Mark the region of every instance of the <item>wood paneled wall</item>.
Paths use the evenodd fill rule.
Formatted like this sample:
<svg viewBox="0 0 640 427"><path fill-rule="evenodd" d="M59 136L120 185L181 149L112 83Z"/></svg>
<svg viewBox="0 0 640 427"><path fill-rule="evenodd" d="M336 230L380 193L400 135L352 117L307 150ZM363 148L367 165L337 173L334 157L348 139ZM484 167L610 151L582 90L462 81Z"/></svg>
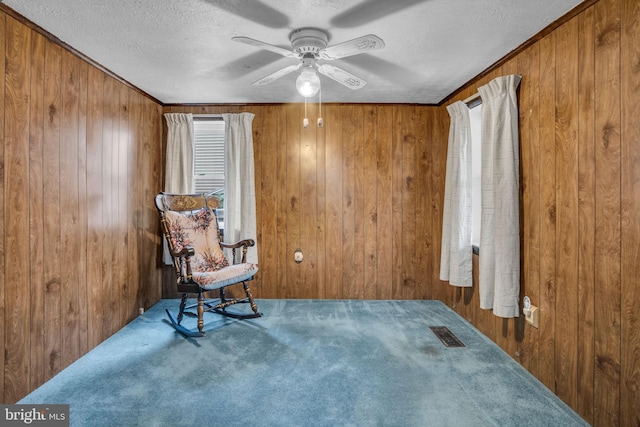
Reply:
<svg viewBox="0 0 640 427"><path fill-rule="evenodd" d="M159 242L157 215L153 207L153 196L161 187L162 106L89 64L10 15L0 11L0 98L1 169L0 182L0 342L4 343L0 357L0 402L14 403L119 329L137 315L139 307L148 308L161 297L160 273L155 258Z"/></svg>
<svg viewBox="0 0 640 427"><path fill-rule="evenodd" d="M323 127L303 128L304 104L286 105L202 106L182 106L166 107L164 112L188 112L199 114L250 112L256 115L253 123L260 273L252 284L255 295L261 298L401 299L443 298L447 287L438 282L439 253L448 125L445 109L434 106L389 105L322 105ZM175 279L169 273L165 282L164 296L175 296ZM317 120L317 105L310 105L308 115L312 125ZM304 261L297 265L292 256L298 247L304 252Z"/></svg>
<svg viewBox="0 0 640 427"><path fill-rule="evenodd" d="M460 313L496 342L587 420L595 426L640 426L640 54L640 3L636 0L600 0L508 60L478 81L461 90L453 100L464 99L495 76L516 73L523 76L519 91L522 225L522 295L528 295L540 309L540 329L524 324L523 319L503 321L479 309L477 292L454 290L447 301Z"/></svg>

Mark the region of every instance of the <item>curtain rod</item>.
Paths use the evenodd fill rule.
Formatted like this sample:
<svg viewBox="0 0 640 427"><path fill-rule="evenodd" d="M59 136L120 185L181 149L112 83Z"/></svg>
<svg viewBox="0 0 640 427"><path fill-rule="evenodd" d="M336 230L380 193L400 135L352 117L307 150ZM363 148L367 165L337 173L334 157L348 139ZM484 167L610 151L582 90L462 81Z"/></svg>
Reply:
<svg viewBox="0 0 640 427"><path fill-rule="evenodd" d="M480 95L478 91L472 95L462 101L463 103L467 105L468 108L472 108L482 103L482 100Z"/></svg>
<svg viewBox="0 0 640 427"><path fill-rule="evenodd" d="M466 104L468 104L478 100L479 98L480 100L480 96L479 92L477 92L472 95L464 100L463 102Z"/></svg>
<svg viewBox="0 0 640 427"><path fill-rule="evenodd" d="M193 115L194 119L203 118L215 118L222 119L224 115L220 114L196 114L194 113Z"/></svg>

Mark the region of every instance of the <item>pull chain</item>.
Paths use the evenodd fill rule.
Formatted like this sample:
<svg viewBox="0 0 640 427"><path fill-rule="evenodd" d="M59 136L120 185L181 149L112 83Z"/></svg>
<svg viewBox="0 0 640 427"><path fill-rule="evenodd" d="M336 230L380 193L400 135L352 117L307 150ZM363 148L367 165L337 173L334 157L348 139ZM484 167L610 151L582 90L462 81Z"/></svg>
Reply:
<svg viewBox="0 0 640 427"><path fill-rule="evenodd" d="M320 88L319 93L319 116L317 120L317 126L319 127L323 127L322 108L322 97L321 92L322 94L322 88Z"/></svg>
<svg viewBox="0 0 640 427"><path fill-rule="evenodd" d="M308 127L309 123L309 121L307 117L307 99L305 96L304 101L304 112L303 127L306 128Z"/></svg>

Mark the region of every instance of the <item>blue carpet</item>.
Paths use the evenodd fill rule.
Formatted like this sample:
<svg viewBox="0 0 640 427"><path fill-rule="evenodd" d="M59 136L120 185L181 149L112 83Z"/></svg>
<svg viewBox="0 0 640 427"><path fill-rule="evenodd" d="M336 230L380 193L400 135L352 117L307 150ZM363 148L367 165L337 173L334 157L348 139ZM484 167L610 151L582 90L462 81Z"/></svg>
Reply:
<svg viewBox="0 0 640 427"><path fill-rule="evenodd" d="M498 347L445 305L437 301L259 300L258 305L265 317L244 321L229 319L210 313L205 314L207 336L200 338L184 338L166 322L165 308L177 309L178 300L163 300L18 403L69 403L72 426L459 426L582 426L587 424L566 405ZM429 326L446 326L466 347L448 348L430 331ZM187 325L195 327L195 320L186 319Z"/></svg>

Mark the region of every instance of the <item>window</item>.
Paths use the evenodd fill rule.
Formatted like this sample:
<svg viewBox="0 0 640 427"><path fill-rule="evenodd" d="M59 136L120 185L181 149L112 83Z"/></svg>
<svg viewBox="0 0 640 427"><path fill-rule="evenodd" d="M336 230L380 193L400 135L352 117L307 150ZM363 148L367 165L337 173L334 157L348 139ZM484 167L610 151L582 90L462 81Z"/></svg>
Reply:
<svg viewBox="0 0 640 427"><path fill-rule="evenodd" d="M479 248L480 244L481 204L481 121L482 102L477 104L470 106L469 114L471 131L472 156L472 232L471 243L474 248Z"/></svg>
<svg viewBox="0 0 640 427"><path fill-rule="evenodd" d="M194 185L196 193L207 193L212 194L220 199L221 205L216 211L221 229L223 227L224 219L224 184L225 180L224 169L224 148L225 124L223 120L219 118L202 117L194 116L194 132L195 142L194 165Z"/></svg>

